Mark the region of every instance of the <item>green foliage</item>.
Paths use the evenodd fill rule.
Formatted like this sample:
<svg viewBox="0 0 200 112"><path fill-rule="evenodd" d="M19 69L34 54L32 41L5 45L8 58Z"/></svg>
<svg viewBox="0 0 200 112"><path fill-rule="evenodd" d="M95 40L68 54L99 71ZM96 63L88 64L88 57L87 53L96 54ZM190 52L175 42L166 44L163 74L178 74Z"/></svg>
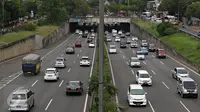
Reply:
<svg viewBox="0 0 200 112"><path fill-rule="evenodd" d="M25 24L24 26L25 30L30 31L35 31L37 27L37 25L33 23L29 23L31 24Z"/></svg>
<svg viewBox="0 0 200 112"><path fill-rule="evenodd" d="M104 48L104 111L107 112L117 112L117 104L116 104L114 99L113 99L117 92L117 90L113 84L112 85L112 80L110 72L109 60L108 59L106 50ZM99 91L99 61L97 56L97 60L95 64L95 69L93 70L95 70L91 78L90 77L89 88L89 93L92 93L93 95L93 101L94 99L91 109L92 112L98 112L99 98L99 93L98 95ZM98 57L98 54L97 55Z"/></svg>
<svg viewBox="0 0 200 112"><path fill-rule="evenodd" d="M44 18L40 18L38 21L37 25L40 26L47 25L48 23L48 21Z"/></svg>
<svg viewBox="0 0 200 112"><path fill-rule="evenodd" d="M176 33L177 29L174 25L169 22L164 22L160 23L157 27L157 30L160 35L162 36L169 35L175 33Z"/></svg>
<svg viewBox="0 0 200 112"><path fill-rule="evenodd" d="M188 6L187 7L185 14L185 16L190 17L195 17L200 18L200 2L194 2L194 3Z"/></svg>

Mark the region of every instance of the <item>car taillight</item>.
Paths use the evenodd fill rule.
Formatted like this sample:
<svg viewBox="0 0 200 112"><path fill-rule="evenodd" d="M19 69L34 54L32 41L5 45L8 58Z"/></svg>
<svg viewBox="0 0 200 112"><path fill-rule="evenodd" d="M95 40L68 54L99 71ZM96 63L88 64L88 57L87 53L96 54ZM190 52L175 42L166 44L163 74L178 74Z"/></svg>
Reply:
<svg viewBox="0 0 200 112"><path fill-rule="evenodd" d="M81 91L81 89L79 88L77 88L77 91Z"/></svg>
<svg viewBox="0 0 200 112"><path fill-rule="evenodd" d="M66 88L67 91L71 89L70 88Z"/></svg>

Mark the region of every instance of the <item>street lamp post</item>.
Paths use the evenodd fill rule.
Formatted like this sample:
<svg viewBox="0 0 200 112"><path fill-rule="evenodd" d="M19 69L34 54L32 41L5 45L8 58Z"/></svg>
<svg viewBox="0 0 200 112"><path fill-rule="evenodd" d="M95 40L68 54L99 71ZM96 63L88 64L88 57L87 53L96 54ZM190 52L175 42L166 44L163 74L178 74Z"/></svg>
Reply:
<svg viewBox="0 0 200 112"><path fill-rule="evenodd" d="M3 18L2 22L2 26L4 29L4 7L5 1L3 0L2 3L2 14Z"/></svg>
<svg viewBox="0 0 200 112"><path fill-rule="evenodd" d="M103 83L104 67L104 0L99 0L99 18L100 16L99 20L100 24L99 22L99 88L100 92L99 97L100 101L99 99L100 103L99 101L99 112L104 112L104 105L103 107L104 100L103 95L104 97L103 92L104 94L103 90L104 86L103 88Z"/></svg>

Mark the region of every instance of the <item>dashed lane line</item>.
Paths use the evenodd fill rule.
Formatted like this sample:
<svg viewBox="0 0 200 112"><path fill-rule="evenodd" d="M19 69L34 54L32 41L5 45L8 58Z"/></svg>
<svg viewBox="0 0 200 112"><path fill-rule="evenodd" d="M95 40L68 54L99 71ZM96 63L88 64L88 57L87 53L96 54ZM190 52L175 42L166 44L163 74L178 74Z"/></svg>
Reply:
<svg viewBox="0 0 200 112"><path fill-rule="evenodd" d="M160 63L164 65L164 64L161 60Z"/></svg>
<svg viewBox="0 0 200 112"><path fill-rule="evenodd" d="M131 70L132 74L134 74L134 72L135 71Z"/></svg>
<svg viewBox="0 0 200 112"><path fill-rule="evenodd" d="M59 85L60 88L61 86L64 81L63 79Z"/></svg>
<svg viewBox="0 0 200 112"><path fill-rule="evenodd" d="M49 107L53 100L54 99L51 99L45 109L45 111L47 111Z"/></svg>
<svg viewBox="0 0 200 112"><path fill-rule="evenodd" d="M151 71L152 73L156 75L156 74L152 69Z"/></svg>
<svg viewBox="0 0 200 112"><path fill-rule="evenodd" d="M166 83L162 81L163 85L168 89L170 88L165 84Z"/></svg>
<svg viewBox="0 0 200 112"><path fill-rule="evenodd" d="M39 81L37 80L30 86L32 87Z"/></svg>
<svg viewBox="0 0 200 112"><path fill-rule="evenodd" d="M142 62L146 65L147 65L145 61Z"/></svg>
<svg viewBox="0 0 200 112"><path fill-rule="evenodd" d="M150 101L148 101L149 104L152 110L152 112L156 112L155 111Z"/></svg>
<svg viewBox="0 0 200 112"><path fill-rule="evenodd" d="M72 71L71 70L71 68L69 68L68 72Z"/></svg>
<svg viewBox="0 0 200 112"><path fill-rule="evenodd" d="M188 111L186 112L190 112L190 111L185 105L182 101L179 101L183 107Z"/></svg>

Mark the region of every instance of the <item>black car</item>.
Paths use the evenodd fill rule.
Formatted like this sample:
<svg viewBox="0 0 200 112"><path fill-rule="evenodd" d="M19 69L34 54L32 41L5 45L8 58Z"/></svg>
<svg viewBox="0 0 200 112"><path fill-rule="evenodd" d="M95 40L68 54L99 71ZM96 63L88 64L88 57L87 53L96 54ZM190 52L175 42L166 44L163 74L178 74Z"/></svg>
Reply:
<svg viewBox="0 0 200 112"><path fill-rule="evenodd" d="M129 44L133 41L132 40L131 38L127 38L126 43Z"/></svg>
<svg viewBox="0 0 200 112"><path fill-rule="evenodd" d="M130 33L128 32L127 31L126 36L130 36Z"/></svg>
<svg viewBox="0 0 200 112"><path fill-rule="evenodd" d="M122 35L119 37L124 38L126 37L125 34L120 34Z"/></svg>
<svg viewBox="0 0 200 112"><path fill-rule="evenodd" d="M126 47L126 42L120 42L120 48L126 48L127 46Z"/></svg>
<svg viewBox="0 0 200 112"><path fill-rule="evenodd" d="M87 38L88 34L86 33L85 32L82 36L83 38Z"/></svg>
<svg viewBox="0 0 200 112"><path fill-rule="evenodd" d="M68 46L67 46L66 50L66 54L74 54L75 52L74 47Z"/></svg>
<svg viewBox="0 0 200 112"><path fill-rule="evenodd" d="M90 43L93 39L92 38L88 38L87 41L87 43Z"/></svg>
<svg viewBox="0 0 200 112"><path fill-rule="evenodd" d="M149 44L148 49L150 52L155 52L156 48L157 47L153 44Z"/></svg>
<svg viewBox="0 0 200 112"><path fill-rule="evenodd" d="M80 81L70 81L66 83L66 95L70 94L71 93L77 93L82 94L83 92L83 83Z"/></svg>

